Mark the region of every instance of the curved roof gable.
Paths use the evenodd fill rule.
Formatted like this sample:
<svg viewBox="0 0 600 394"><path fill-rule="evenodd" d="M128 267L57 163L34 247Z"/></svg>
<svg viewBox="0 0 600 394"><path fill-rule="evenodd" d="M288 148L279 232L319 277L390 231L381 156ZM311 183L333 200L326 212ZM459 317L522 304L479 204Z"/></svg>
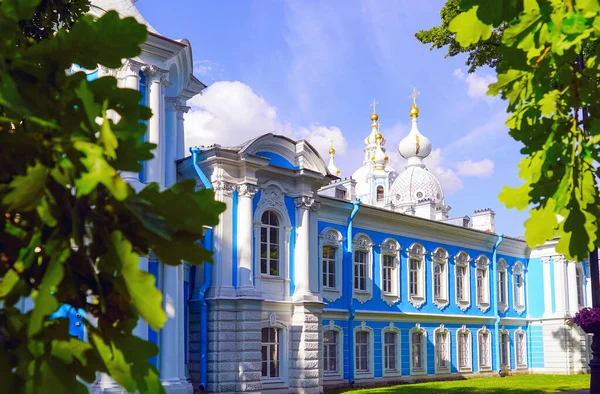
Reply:
<svg viewBox="0 0 600 394"><path fill-rule="evenodd" d="M245 143L240 148L239 153L257 155L267 157L264 153L272 153L280 156L288 162L294 167L300 169L306 169L320 173L325 176L330 175L325 163L319 154L313 146L304 140L295 141L287 137L270 133L256 138Z"/></svg>

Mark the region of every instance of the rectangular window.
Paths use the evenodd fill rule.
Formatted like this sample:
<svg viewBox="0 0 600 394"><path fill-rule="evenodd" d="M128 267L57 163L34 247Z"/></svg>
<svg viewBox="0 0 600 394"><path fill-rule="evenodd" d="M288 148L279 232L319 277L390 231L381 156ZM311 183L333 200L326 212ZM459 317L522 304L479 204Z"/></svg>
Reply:
<svg viewBox="0 0 600 394"><path fill-rule="evenodd" d="M383 257L382 281L383 292L389 294L394 292L392 286L393 282L394 262L395 258L393 257L395 256L385 255Z"/></svg>
<svg viewBox="0 0 600 394"><path fill-rule="evenodd" d="M262 377L267 378L279 378L279 373L280 351L279 346L280 336L279 329L271 327L262 328L262 342L261 346L262 354Z"/></svg>
<svg viewBox="0 0 600 394"><path fill-rule="evenodd" d="M526 348L525 337L524 333L518 333L517 336L517 347L516 352L517 360L517 365L525 365L526 363Z"/></svg>
<svg viewBox="0 0 600 394"><path fill-rule="evenodd" d="M500 357L501 359L500 361L502 366L508 366L509 364L509 335L507 334L501 334L501 347L500 351L501 351Z"/></svg>
<svg viewBox="0 0 600 394"><path fill-rule="evenodd" d="M489 340L490 338L488 333L479 333L479 363L481 368L487 368L491 367L490 358L490 351Z"/></svg>
<svg viewBox="0 0 600 394"><path fill-rule="evenodd" d="M409 292L410 296L419 296L419 268L421 261L417 259L410 259L409 266Z"/></svg>
<svg viewBox="0 0 600 394"><path fill-rule="evenodd" d="M322 257L323 279L323 288L336 288L336 249L331 246L323 246Z"/></svg>
<svg viewBox="0 0 600 394"><path fill-rule="evenodd" d="M346 199L346 191L344 190L336 189L335 192L335 198L340 199Z"/></svg>
<svg viewBox="0 0 600 394"><path fill-rule="evenodd" d="M397 334L392 332L384 332L384 367L387 372L397 371L397 362L396 358L397 354Z"/></svg>
<svg viewBox="0 0 600 394"><path fill-rule="evenodd" d="M324 367L324 373L338 373L338 331L329 330L324 332L324 345L323 349Z"/></svg>
<svg viewBox="0 0 600 394"><path fill-rule="evenodd" d="M366 291L367 289L366 280L367 282L367 252L358 250L354 252L354 289L360 291Z"/></svg>
<svg viewBox="0 0 600 394"><path fill-rule="evenodd" d="M435 347L437 363L437 368L448 368L447 345L447 338L448 336L446 332L437 332L435 339Z"/></svg>
<svg viewBox="0 0 600 394"><path fill-rule="evenodd" d="M523 284L522 275L518 274L516 275L515 276L515 282L514 299L515 305L520 306L518 305L523 305L522 302L522 296L521 292Z"/></svg>
<svg viewBox="0 0 600 394"><path fill-rule="evenodd" d="M582 271L578 268L576 268L576 278L577 296L578 306L581 306L580 307L585 305L584 292L584 285Z"/></svg>
<svg viewBox="0 0 600 394"><path fill-rule="evenodd" d="M460 369L466 369L470 367L470 338L468 333L459 333L458 338L458 344L459 366Z"/></svg>
<svg viewBox="0 0 600 394"><path fill-rule="evenodd" d="M465 287L466 271L466 267L462 266L457 266L456 290L457 298L460 301L465 301L466 297L465 296Z"/></svg>
<svg viewBox="0 0 600 394"><path fill-rule="evenodd" d="M423 351L422 342L423 334L416 332L411 333L412 338L411 353L412 362L412 366L413 370L424 370L423 359Z"/></svg>
<svg viewBox="0 0 600 394"><path fill-rule="evenodd" d="M355 349L356 365L356 370L358 373L363 372L361 373L369 372L369 332L363 331L358 331L356 334L356 345Z"/></svg>
<svg viewBox="0 0 600 394"><path fill-rule="evenodd" d="M477 299L478 304L480 305L486 303L487 301L485 285L485 280L486 274L485 270L481 269L477 269L476 274Z"/></svg>
<svg viewBox="0 0 600 394"><path fill-rule="evenodd" d="M506 304L506 272L504 271L499 271L498 274L498 282L499 290L498 288L499 293L498 300L499 298L499 303L504 304Z"/></svg>
<svg viewBox="0 0 600 394"><path fill-rule="evenodd" d="M433 289L434 299L437 299L441 298L442 294L442 277L444 266L438 263L434 263Z"/></svg>

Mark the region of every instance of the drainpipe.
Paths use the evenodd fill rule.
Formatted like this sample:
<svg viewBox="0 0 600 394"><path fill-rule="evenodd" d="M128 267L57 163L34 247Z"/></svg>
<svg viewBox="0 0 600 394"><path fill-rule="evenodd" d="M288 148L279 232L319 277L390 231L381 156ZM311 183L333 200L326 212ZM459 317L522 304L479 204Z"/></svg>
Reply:
<svg viewBox="0 0 600 394"><path fill-rule="evenodd" d="M347 248L346 253L348 257L347 261L350 260L350 264L348 264L349 269L346 270L347 274L347 282L349 285L349 291L346 293L349 295L348 308L350 315L348 321L348 347L350 357L349 368L349 383L354 384L354 367L355 369L354 360L354 336L352 324L355 317L355 309L353 303L352 262L352 251L353 229L353 220L360 208L360 200L356 200L353 204L353 209L348 219L347 236Z"/></svg>
<svg viewBox="0 0 600 394"><path fill-rule="evenodd" d="M210 286L212 275L212 265L204 261L204 280L201 286L194 291L193 297L200 302L200 380L199 384L202 391L207 387L207 364L208 342L208 312L205 298L206 292ZM192 155L192 163L197 174L206 189L213 189L212 184L200 168L197 161L201 149L197 147L191 147L190 151ZM213 248L213 229L206 229L203 242L205 249L211 251Z"/></svg>
<svg viewBox="0 0 600 394"><path fill-rule="evenodd" d="M500 373L501 370L500 361L500 340L499 331L500 319L498 307L498 298L497 263L497 250L499 246L503 240L503 234L499 234L498 239L493 249L492 262L492 275L493 307L493 311L495 320L494 325L495 347L495 355L494 359Z"/></svg>

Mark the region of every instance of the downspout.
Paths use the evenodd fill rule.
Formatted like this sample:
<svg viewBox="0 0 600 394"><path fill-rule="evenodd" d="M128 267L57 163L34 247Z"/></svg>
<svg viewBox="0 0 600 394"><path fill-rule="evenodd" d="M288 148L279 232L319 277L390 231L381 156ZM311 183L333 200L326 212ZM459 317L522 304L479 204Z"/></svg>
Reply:
<svg viewBox="0 0 600 394"><path fill-rule="evenodd" d="M493 305L493 310L495 321L494 320L495 351L495 355L494 360L499 372L501 371L500 360L500 337L499 333L500 319L498 307L498 296L497 263L497 251L499 246L503 240L503 234L499 234L498 239L493 249L492 262L492 271Z"/></svg>
<svg viewBox="0 0 600 394"><path fill-rule="evenodd" d="M208 342L208 312L205 298L206 292L210 286L212 275L212 265L204 261L204 279L202 285L194 291L193 298L200 301L200 380L199 385L201 390L205 389L207 385L207 364ZM200 168L197 161L201 149L197 147L191 147L190 151L192 155L192 162L196 173L206 189L213 189L212 184ZM212 251L213 247L213 229L206 229L203 242L205 249Z"/></svg>
<svg viewBox="0 0 600 394"><path fill-rule="evenodd" d="M345 293L349 295L348 308L350 314L348 321L348 339L347 344L350 357L349 368L349 383L354 384L354 344L353 346L354 338L353 327L352 327L355 316L355 309L353 303L352 263L352 251L353 229L353 220L360 208L360 200L353 201L353 209L348 219L347 236L347 246L346 255L348 256L347 260L351 263L346 265L351 268L346 269L347 275L346 283L349 285L349 290Z"/></svg>

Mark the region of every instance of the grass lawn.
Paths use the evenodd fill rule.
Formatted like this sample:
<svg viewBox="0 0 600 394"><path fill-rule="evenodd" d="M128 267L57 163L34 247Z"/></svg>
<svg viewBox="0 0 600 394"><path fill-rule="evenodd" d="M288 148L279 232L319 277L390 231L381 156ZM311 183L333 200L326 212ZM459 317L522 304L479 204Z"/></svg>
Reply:
<svg viewBox="0 0 600 394"><path fill-rule="evenodd" d="M590 376L586 375L523 375L501 378L479 378L440 382L432 382L391 386L375 388L353 389L343 389L327 390L326 394L348 393L359 394L383 393L388 394L472 394L477 393L498 394L502 393L515 394L556 393L554 392L588 389Z"/></svg>

